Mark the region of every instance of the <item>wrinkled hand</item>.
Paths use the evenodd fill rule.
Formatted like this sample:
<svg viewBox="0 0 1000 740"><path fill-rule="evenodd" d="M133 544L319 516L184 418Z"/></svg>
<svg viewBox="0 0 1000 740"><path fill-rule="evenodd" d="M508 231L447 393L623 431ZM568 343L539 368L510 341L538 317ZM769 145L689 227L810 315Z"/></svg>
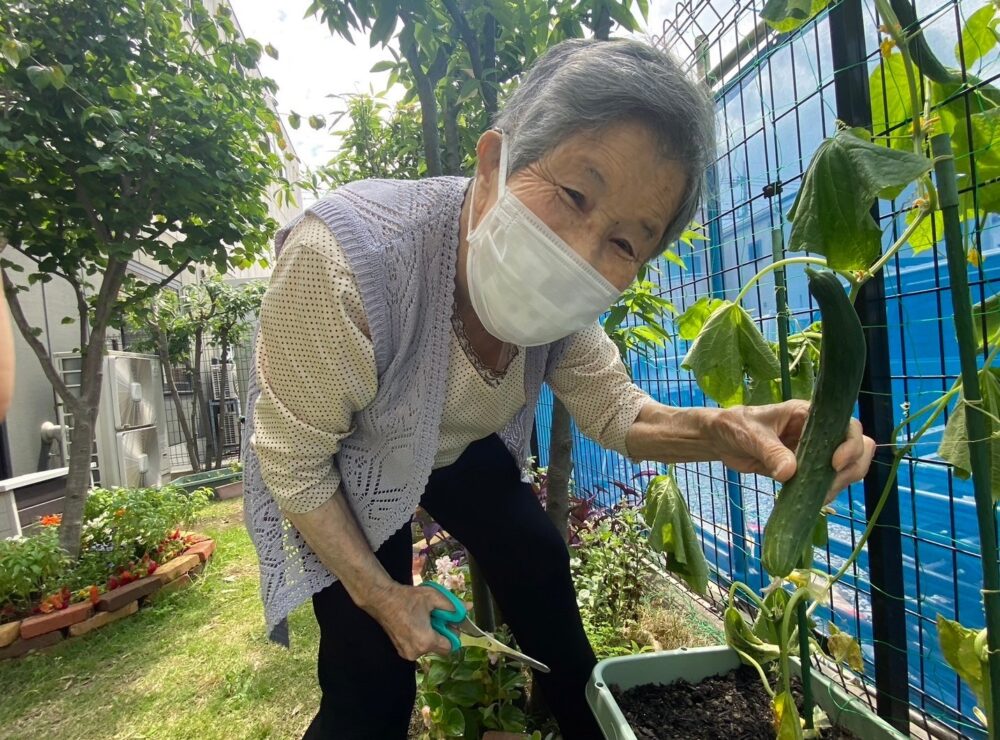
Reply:
<svg viewBox="0 0 1000 740"><path fill-rule="evenodd" d="M806 401L792 400L783 403L752 407L737 407L720 410L713 425L713 437L719 457L726 465L740 472L766 475L785 483L794 475L796 468L795 450L800 440L810 406ZM860 422L852 417L845 440L834 453L832 463L837 475L827 497L827 503L848 485L862 479L869 469L875 450L875 441L864 435Z"/></svg>
<svg viewBox="0 0 1000 740"><path fill-rule="evenodd" d="M430 614L433 609L439 608L449 611L453 608L448 600L435 589L396 584L381 593L366 610L379 622L393 643L400 657L412 661L428 653L447 655L451 650L449 641L431 627Z"/></svg>

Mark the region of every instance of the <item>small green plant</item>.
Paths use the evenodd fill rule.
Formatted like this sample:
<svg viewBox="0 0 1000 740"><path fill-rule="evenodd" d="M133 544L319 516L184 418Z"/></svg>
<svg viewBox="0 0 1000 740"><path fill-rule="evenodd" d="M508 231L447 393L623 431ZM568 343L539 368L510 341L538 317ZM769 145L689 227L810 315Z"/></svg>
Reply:
<svg viewBox="0 0 1000 740"><path fill-rule="evenodd" d="M69 561L59 546L57 527L47 526L33 536L0 540L0 623L13 620L30 613L34 603L55 586L66 571Z"/></svg>
<svg viewBox="0 0 1000 740"><path fill-rule="evenodd" d="M630 654L650 649L637 643L627 635L637 625L643 605L649 594L649 579L636 577L635 568L648 548L640 511L624 502L613 508L608 514L585 522L579 531L579 545L574 548L571 560L571 570L584 627L595 651L601 657Z"/></svg>
<svg viewBox="0 0 1000 740"><path fill-rule="evenodd" d="M423 725L422 740L443 740L447 738L480 737L484 730L524 732L528 724L524 711L524 691L527 681L527 674L518 664L482 649L469 647L458 650L447 656L429 655L419 660L417 704L420 708ZM450 554L444 554L434 561L434 578L462 599L470 598L468 567ZM510 644L510 634L502 627L494 635L503 643Z"/></svg>

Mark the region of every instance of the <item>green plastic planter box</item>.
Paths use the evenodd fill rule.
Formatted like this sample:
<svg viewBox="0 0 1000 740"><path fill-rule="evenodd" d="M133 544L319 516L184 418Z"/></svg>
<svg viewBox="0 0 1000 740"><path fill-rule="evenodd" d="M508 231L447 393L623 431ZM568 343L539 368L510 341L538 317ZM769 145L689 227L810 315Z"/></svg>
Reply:
<svg viewBox="0 0 1000 740"><path fill-rule="evenodd" d="M221 486L242 480L242 471L235 472L228 468L223 468L184 476L171 480L170 485L179 487L188 493L190 493L199 488L208 487L214 490Z"/></svg>
<svg viewBox="0 0 1000 740"><path fill-rule="evenodd" d="M636 736L621 711L610 690L610 686L614 685L624 690L643 684L669 684L681 678L693 684L711 676L725 674L741 665L740 660L734 651L725 646L712 646L634 655L603 660L595 668L587 688L587 699L607 740L636 740ZM840 687L813 671L814 698L825 711L833 724L848 730L864 740L903 740L906 736L897 731L872 712L864 701L847 693Z"/></svg>

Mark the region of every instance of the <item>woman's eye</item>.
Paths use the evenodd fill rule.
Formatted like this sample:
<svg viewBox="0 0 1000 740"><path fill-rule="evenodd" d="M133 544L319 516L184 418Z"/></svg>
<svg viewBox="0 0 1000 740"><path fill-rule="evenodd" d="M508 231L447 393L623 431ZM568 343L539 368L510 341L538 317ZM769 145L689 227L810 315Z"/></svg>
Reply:
<svg viewBox="0 0 1000 740"><path fill-rule="evenodd" d="M636 257L635 251L632 246L628 241L622 240L614 240L613 242L624 254L633 259L637 258Z"/></svg>
<svg viewBox="0 0 1000 740"><path fill-rule="evenodd" d="M579 192L567 187L563 187L564 191L577 207L582 207L585 201L585 198L583 194Z"/></svg>

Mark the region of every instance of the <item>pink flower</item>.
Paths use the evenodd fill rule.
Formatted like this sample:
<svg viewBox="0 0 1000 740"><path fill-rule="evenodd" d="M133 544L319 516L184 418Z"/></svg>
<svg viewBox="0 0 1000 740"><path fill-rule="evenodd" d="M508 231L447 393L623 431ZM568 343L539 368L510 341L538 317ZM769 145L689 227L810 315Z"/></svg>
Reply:
<svg viewBox="0 0 1000 740"><path fill-rule="evenodd" d="M466 587L465 575L460 571L453 571L443 578L443 585L451 591L458 593L465 591Z"/></svg>
<svg viewBox="0 0 1000 740"><path fill-rule="evenodd" d="M431 708L425 704L421 709L421 714L422 720L424 724L427 729L433 729L433 724L431 716Z"/></svg>
<svg viewBox="0 0 1000 740"><path fill-rule="evenodd" d="M445 555L435 560L435 566L438 577L444 579L451 573L454 568L454 564L449 555Z"/></svg>

